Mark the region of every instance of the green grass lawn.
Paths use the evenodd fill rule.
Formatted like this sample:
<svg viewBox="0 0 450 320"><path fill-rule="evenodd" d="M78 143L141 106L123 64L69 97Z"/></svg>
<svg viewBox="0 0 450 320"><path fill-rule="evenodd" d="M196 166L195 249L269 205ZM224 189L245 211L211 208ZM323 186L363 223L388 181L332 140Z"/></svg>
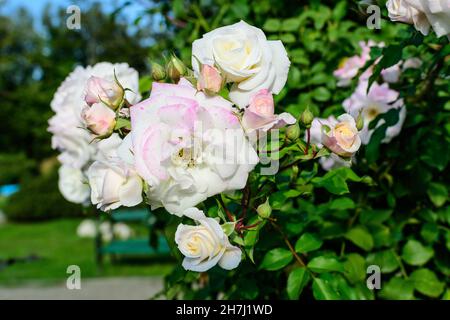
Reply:
<svg viewBox="0 0 450 320"><path fill-rule="evenodd" d="M95 262L95 248L93 239L81 239L76 234L76 229L81 220L72 219L70 220L58 220L46 222L0 225L0 260L14 258L26 257L34 254L41 258L36 261L16 263L0 270L0 285L15 285L33 280L48 282L64 279L68 276L66 272L68 265L78 265L81 269L81 277L118 276L139 276L164 275L168 273L174 265L169 262L159 261L144 261L130 260L126 262L119 262L112 264L106 258L100 271Z"/></svg>

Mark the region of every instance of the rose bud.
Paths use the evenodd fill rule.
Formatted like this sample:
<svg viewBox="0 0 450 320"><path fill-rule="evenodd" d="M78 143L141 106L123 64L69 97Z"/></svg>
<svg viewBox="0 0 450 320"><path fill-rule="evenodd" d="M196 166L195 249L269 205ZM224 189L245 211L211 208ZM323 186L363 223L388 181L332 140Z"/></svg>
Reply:
<svg viewBox="0 0 450 320"><path fill-rule="evenodd" d="M313 114L309 109L309 107L307 107L302 113L300 118L302 123L306 128L310 128L311 124L314 119L314 115Z"/></svg>
<svg viewBox="0 0 450 320"><path fill-rule="evenodd" d="M153 80L158 81L164 80L166 76L166 73L164 67L157 63L152 62L151 67L151 75L153 79Z"/></svg>
<svg viewBox="0 0 450 320"><path fill-rule="evenodd" d="M88 80L86 85L85 92L85 96L84 100L90 106L96 103L102 102L104 103L114 110L118 108L123 99L124 93L124 89L115 81L110 81L99 77L91 76Z"/></svg>
<svg viewBox="0 0 450 320"><path fill-rule="evenodd" d="M338 122L334 127L328 128L329 130L322 129L322 143L329 149L336 154L345 157L349 157L353 155L359 148L361 144L361 139L360 139L354 118L348 114L343 114L337 118Z"/></svg>
<svg viewBox="0 0 450 320"><path fill-rule="evenodd" d="M266 219L269 218L272 212L272 209L269 203L269 199L267 198L265 202L257 207L257 212L260 218Z"/></svg>
<svg viewBox="0 0 450 320"><path fill-rule="evenodd" d="M242 124L247 132L257 131L258 133L263 134L271 129L281 128L287 125L295 124L296 120L290 113L283 113L277 116L274 112L274 100L271 92L266 89L262 89L251 96L249 105L245 110L242 120Z"/></svg>
<svg viewBox="0 0 450 320"><path fill-rule="evenodd" d="M300 135L300 128L298 124L299 123L296 123L292 125L287 127L286 132L286 136L289 140L294 141L298 139Z"/></svg>
<svg viewBox="0 0 450 320"><path fill-rule="evenodd" d="M215 94L219 92L222 88L223 80L219 72L214 66L206 65L202 65L200 74L199 75L197 84L197 88L199 91L203 91L207 93Z"/></svg>
<svg viewBox="0 0 450 320"><path fill-rule="evenodd" d="M82 116L85 122L88 129L93 133L99 136L105 137L109 136L112 132L116 123L116 116L115 112L102 103L96 103L89 107L85 108L82 113Z"/></svg>
<svg viewBox="0 0 450 320"><path fill-rule="evenodd" d="M187 73L187 69L183 62L174 55L172 55L166 67L166 72L170 79L172 79L177 84L180 78L181 77Z"/></svg>

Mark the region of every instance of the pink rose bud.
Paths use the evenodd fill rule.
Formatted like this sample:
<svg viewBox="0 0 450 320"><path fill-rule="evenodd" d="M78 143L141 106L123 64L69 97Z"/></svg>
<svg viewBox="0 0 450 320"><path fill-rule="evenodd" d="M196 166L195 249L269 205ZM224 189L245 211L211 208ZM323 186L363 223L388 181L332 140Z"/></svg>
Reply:
<svg viewBox="0 0 450 320"><path fill-rule="evenodd" d="M91 107L87 107L83 110L82 115L88 129L93 133L99 136L103 136L104 137L109 136L112 132L116 123L116 116L115 112L102 103L94 103Z"/></svg>
<svg viewBox="0 0 450 320"><path fill-rule="evenodd" d="M219 71L215 67L208 65L202 65L201 71L198 79L197 86L197 90L202 91L209 93L213 93L213 94L217 93L221 90L223 81Z"/></svg>
<svg viewBox="0 0 450 320"><path fill-rule="evenodd" d="M119 106L122 101L124 95L124 91L122 87L115 81L111 81L98 77L93 76L88 79L85 90L85 101L88 105L92 105L96 103L102 102L108 105L110 108L115 109Z"/></svg>
<svg viewBox="0 0 450 320"><path fill-rule="evenodd" d="M286 125L295 123L296 121L294 117L288 113L283 113L279 115L274 114L274 102L272 94L268 89L261 89L252 96L251 96L249 104L244 113L242 120L242 124L247 131L257 130L261 132L266 132L271 129L284 127Z"/></svg>

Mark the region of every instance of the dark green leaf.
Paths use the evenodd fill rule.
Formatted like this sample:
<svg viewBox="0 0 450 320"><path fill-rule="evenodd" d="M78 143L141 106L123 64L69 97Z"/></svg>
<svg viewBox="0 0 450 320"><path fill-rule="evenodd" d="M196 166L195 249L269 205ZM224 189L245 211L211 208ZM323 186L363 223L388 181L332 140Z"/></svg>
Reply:
<svg viewBox="0 0 450 320"><path fill-rule="evenodd" d="M305 253L316 250L320 248L323 242L323 241L316 236L310 233L304 233L298 240L296 243L295 247L295 251L301 253Z"/></svg>
<svg viewBox="0 0 450 320"><path fill-rule="evenodd" d="M278 270L284 267L292 261L293 257L292 253L289 250L281 248L275 248L277 249L273 249L266 253L260 266L261 269L272 271Z"/></svg>

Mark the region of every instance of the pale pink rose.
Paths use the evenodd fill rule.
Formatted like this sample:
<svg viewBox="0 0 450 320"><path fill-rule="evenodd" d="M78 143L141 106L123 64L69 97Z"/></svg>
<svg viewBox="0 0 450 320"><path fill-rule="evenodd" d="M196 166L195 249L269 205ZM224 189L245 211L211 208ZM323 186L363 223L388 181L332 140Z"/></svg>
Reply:
<svg viewBox="0 0 450 320"><path fill-rule="evenodd" d="M198 90L210 93L217 93L221 90L223 81L219 71L214 67L206 64L201 66L201 71L198 78L197 87Z"/></svg>
<svg viewBox="0 0 450 320"><path fill-rule="evenodd" d="M382 77L385 82L392 83L397 83L399 80L401 71L400 68L400 63L398 63L386 69L383 69L381 72Z"/></svg>
<svg viewBox="0 0 450 320"><path fill-rule="evenodd" d="M293 124L297 121L290 113L283 113L279 115L274 114L274 103L272 94L266 89L262 89L251 96L249 105L245 110L242 120L242 124L247 132L252 132L257 130L260 133L264 133L271 129L283 127L287 125Z"/></svg>
<svg viewBox="0 0 450 320"><path fill-rule="evenodd" d="M322 143L329 149L336 154L343 157L350 157L360 148L361 142L356 125L354 118L348 114L343 114L337 118L337 124L330 128L328 132L324 129L322 131Z"/></svg>
<svg viewBox="0 0 450 320"><path fill-rule="evenodd" d="M147 196L152 209L163 207L169 212L181 216L186 208L194 206L212 196L223 192L244 188L249 173L259 160L255 151L247 139L233 108L231 103L219 96L210 96L198 91L183 77L178 84L153 83L150 98L130 107L132 131L123 141L129 144L128 149L133 153L136 170L148 186Z"/></svg>
<svg viewBox="0 0 450 320"><path fill-rule="evenodd" d="M339 80L337 84L340 87L344 87L349 86L352 79L357 75L359 71L370 59L370 53L371 47L378 45L370 39L368 42L359 41L359 45L361 49L361 54L353 56L349 58L345 58L340 64L338 69L333 72L334 76ZM360 80L368 79L372 73L372 68L368 68L360 77Z"/></svg>
<svg viewBox="0 0 450 320"><path fill-rule="evenodd" d="M104 136L110 134L115 126L116 120L115 121L116 116L115 112L108 107L102 103L95 103L90 107L86 107L83 111L82 115L86 125L89 130L93 133L100 136Z"/></svg>
<svg viewBox="0 0 450 320"><path fill-rule="evenodd" d="M91 76L88 80L86 85L85 92L85 102L89 105L96 103L103 102L115 110L119 105L123 98L124 92L123 88L115 81L111 81L95 76Z"/></svg>
<svg viewBox="0 0 450 320"><path fill-rule="evenodd" d="M347 99L343 102L343 106L347 113L356 118L361 111L364 121L364 127L360 132L361 139L363 144L368 144L374 129L368 130L369 123L379 115L388 111L393 108L399 108L403 107L403 100L399 98L399 92L389 88L387 83L380 85L377 83L373 83L368 94L367 91L368 81L360 82L354 93ZM398 128L398 123L395 130L386 130L386 136L383 142L387 143L395 136L399 134L401 126L407 113L402 110L401 116L399 120L400 128Z"/></svg>
<svg viewBox="0 0 450 320"><path fill-rule="evenodd" d="M422 61L418 58L410 58L406 60L405 60L402 66L403 71L404 70L409 69L419 69L422 65Z"/></svg>

